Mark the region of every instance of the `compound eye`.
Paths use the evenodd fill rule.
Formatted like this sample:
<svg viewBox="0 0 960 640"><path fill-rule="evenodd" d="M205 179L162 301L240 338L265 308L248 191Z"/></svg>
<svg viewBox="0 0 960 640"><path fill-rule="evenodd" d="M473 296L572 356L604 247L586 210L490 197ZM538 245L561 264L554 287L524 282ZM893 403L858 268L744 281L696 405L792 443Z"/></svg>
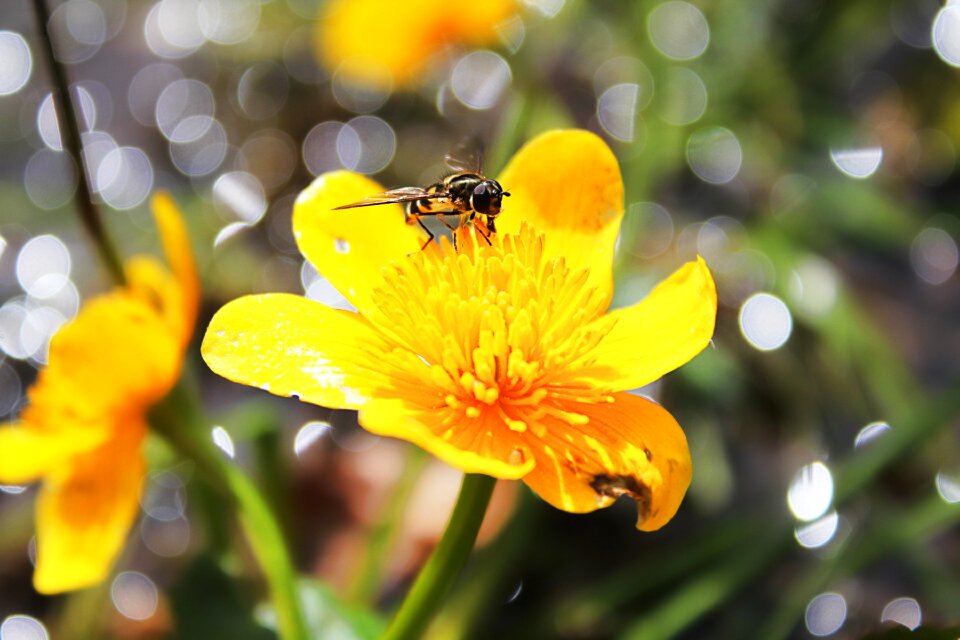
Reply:
<svg viewBox="0 0 960 640"><path fill-rule="evenodd" d="M471 207L478 213L486 213L490 207L492 196L488 187L485 183L480 183L473 191L471 198Z"/></svg>

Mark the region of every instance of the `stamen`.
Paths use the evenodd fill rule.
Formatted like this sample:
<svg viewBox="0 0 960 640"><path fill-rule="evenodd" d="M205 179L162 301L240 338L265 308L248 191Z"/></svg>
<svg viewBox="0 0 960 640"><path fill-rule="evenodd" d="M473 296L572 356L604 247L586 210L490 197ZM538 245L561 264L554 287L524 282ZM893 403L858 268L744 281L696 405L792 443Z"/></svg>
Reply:
<svg viewBox="0 0 960 640"><path fill-rule="evenodd" d="M544 438L553 419L576 427L588 423L588 416L560 409L567 402L594 403L610 401L610 393L579 380L587 354L606 334L606 325L597 322L605 310L606 299L586 284L588 273L571 271L564 261L544 256L542 237L526 225L518 235L492 235L490 246L472 233L461 234L457 253L447 242L438 249L416 253L383 269L384 286L374 294L383 302L365 318L394 346L389 365L392 372L383 384L414 406L443 408L436 433L463 448L473 439L478 451L524 457L520 448L508 454L503 442L522 442L521 438Z"/></svg>

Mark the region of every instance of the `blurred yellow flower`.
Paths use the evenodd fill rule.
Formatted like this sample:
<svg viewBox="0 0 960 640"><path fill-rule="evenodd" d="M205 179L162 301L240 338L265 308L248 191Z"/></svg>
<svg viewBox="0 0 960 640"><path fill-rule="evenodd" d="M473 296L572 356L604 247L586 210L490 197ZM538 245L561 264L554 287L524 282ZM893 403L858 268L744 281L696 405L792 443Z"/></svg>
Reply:
<svg viewBox="0 0 960 640"><path fill-rule="evenodd" d="M357 213L330 209L383 190L369 179L343 171L320 176L298 199L294 213L294 232L303 254L359 311L337 310L293 294L245 296L224 306L211 321L202 346L203 357L214 371L232 380L327 407L359 410L359 422L372 433L409 440L463 471L522 480L550 504L573 513L605 508L623 493L638 501L638 528L656 530L673 517L691 480L691 463L685 435L670 414L655 403L625 391L651 382L691 359L710 342L717 313L713 277L702 260L686 264L638 304L606 313L613 287L611 262L623 212L623 186L616 160L607 145L590 132L573 130L544 133L519 150L499 180L512 194L497 222L500 230L489 245L470 228L460 231L458 253L446 241L419 251L423 238L415 227L404 225L401 205L385 205Z"/></svg>
<svg viewBox="0 0 960 640"><path fill-rule="evenodd" d="M28 392L28 404L16 422L0 427L0 484L22 484L43 480L36 508L37 558L33 585L41 593L56 593L85 587L104 580L123 545L138 510L144 467L140 448L147 431L146 409L166 395L177 380L196 316L200 288L185 226L170 196L159 193L151 201L170 271L152 257L137 256L125 264L128 285L92 299L51 340L47 365Z"/></svg>
<svg viewBox="0 0 960 640"><path fill-rule="evenodd" d="M433 58L452 45L483 46L496 40L498 26L517 12L516 0L411 0L404 2L385 0L328 0L321 10L316 39L316 49L323 64L332 71L339 71L349 83L385 89L408 84L427 67Z"/></svg>

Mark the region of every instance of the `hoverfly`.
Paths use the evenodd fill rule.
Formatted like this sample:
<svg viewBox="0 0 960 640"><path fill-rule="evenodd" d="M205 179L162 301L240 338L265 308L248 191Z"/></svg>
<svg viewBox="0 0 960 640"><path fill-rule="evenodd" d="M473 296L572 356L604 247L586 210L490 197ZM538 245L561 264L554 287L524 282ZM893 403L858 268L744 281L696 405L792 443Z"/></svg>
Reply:
<svg viewBox="0 0 960 640"><path fill-rule="evenodd" d="M436 237L421 219L426 216L434 216L452 232L455 249L457 230L475 219L477 215L483 215L486 231L476 228L490 245L489 233L496 233L495 220L500 213L503 197L510 196L496 180L486 178L482 172L482 150L478 147L461 157L459 150L446 154L445 162L454 173L426 187L404 187L373 195L356 202L335 207L336 210L380 205L391 203L406 203L405 220L408 224L416 223L429 235L421 249L425 249ZM459 215L459 224L454 228L443 217Z"/></svg>

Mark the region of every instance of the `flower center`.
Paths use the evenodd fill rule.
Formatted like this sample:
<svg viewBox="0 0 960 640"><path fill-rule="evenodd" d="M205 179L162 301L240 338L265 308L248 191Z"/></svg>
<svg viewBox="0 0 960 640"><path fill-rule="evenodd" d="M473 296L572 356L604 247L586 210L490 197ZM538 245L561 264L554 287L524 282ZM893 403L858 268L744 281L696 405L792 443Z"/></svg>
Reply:
<svg viewBox="0 0 960 640"><path fill-rule="evenodd" d="M513 431L542 435L540 418L548 414L578 425L586 422L586 417L562 411L555 401L609 402L609 395L577 380L577 361L592 350L610 327L603 317L606 303L601 294L587 285L586 271L571 272L563 260L544 256L543 237L526 225L518 235L492 236L492 247L472 229L460 230L458 253L446 241L438 251L430 248L384 269L384 286L377 291L378 309L366 315L393 344L397 368L393 389L398 388L396 377L405 377L411 398L419 406L446 410L449 423L494 414Z"/></svg>

